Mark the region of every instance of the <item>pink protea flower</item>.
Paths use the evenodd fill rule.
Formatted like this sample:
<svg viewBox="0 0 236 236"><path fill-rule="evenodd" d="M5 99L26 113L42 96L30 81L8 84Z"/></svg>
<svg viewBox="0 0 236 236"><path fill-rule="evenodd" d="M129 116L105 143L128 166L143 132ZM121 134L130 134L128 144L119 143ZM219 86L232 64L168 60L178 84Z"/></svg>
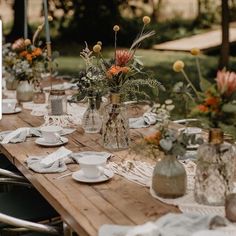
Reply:
<svg viewBox="0 0 236 236"><path fill-rule="evenodd" d="M236 74L235 72L223 71L218 71L216 80L218 89L220 92L220 93L225 95L228 96L232 95L236 90Z"/></svg>
<svg viewBox="0 0 236 236"><path fill-rule="evenodd" d="M117 50L116 53L116 65L120 66L124 66L128 64L127 63L131 60L133 56L132 53L126 50Z"/></svg>

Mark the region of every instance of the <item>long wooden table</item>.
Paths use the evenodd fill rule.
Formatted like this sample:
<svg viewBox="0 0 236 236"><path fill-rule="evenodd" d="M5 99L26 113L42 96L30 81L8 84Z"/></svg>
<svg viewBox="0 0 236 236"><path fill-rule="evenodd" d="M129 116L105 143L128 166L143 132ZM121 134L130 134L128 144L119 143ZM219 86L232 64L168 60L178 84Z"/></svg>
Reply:
<svg viewBox="0 0 236 236"><path fill-rule="evenodd" d="M57 211L65 222L77 233L81 236L86 235L97 235L100 226L104 224L112 224L131 225L142 224L150 220L155 220L161 216L169 212L180 212L177 207L167 205L153 198L150 194L148 188L139 185L131 182L120 176L116 175L109 181L98 184L84 184L74 181L71 176L60 179L54 179L63 173L51 174L39 174L29 170L25 164L28 155L41 155L51 153L58 148L45 148L35 144L35 138L28 138L26 142L15 144L0 144L0 150L19 170ZM101 143L101 139L99 134L82 134L79 128L77 131L67 136L69 140L65 147L75 152L86 150L90 150L99 151L103 150ZM13 130L20 127L37 127L43 125L43 118L39 117L31 116L29 111L24 110L20 113L12 115L4 115L0 123L0 130ZM133 157L128 151L124 151L115 152L112 161L119 161ZM73 164L68 166L69 171L74 171L79 169L78 165Z"/></svg>

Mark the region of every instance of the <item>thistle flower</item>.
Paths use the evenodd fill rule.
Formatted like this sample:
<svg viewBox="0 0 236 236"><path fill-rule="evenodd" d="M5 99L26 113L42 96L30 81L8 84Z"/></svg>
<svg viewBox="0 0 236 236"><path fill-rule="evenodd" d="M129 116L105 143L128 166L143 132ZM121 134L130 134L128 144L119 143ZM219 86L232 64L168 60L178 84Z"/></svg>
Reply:
<svg viewBox="0 0 236 236"><path fill-rule="evenodd" d="M119 66L125 66L132 58L132 53L126 50L117 50L116 53L116 64Z"/></svg>
<svg viewBox="0 0 236 236"><path fill-rule="evenodd" d="M232 94L232 93L236 92L236 74L235 72L223 71L218 71L216 80L218 89L220 92L220 93L225 95L226 96L231 96Z"/></svg>
<svg viewBox="0 0 236 236"><path fill-rule="evenodd" d="M185 66L183 61L179 60L177 60L173 65L173 70L176 72L180 72L184 69L184 65Z"/></svg>
<svg viewBox="0 0 236 236"><path fill-rule="evenodd" d="M144 25L145 25L149 24L151 20L149 16L144 16L142 20L143 20Z"/></svg>
<svg viewBox="0 0 236 236"><path fill-rule="evenodd" d="M198 56L200 53L200 49L198 48L192 48L190 51L190 53L194 56Z"/></svg>
<svg viewBox="0 0 236 236"><path fill-rule="evenodd" d="M117 32L121 29L120 28L118 25L115 25L113 28L114 31Z"/></svg>
<svg viewBox="0 0 236 236"><path fill-rule="evenodd" d="M101 45L97 44L93 46L93 50L95 53L99 53L101 50Z"/></svg>

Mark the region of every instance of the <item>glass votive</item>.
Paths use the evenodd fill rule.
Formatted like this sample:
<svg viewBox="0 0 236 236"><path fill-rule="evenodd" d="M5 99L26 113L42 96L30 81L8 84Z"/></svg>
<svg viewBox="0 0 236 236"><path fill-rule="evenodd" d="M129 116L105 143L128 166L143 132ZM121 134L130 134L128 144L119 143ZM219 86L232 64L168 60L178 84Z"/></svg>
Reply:
<svg viewBox="0 0 236 236"><path fill-rule="evenodd" d="M49 96L48 100L49 108L49 115L65 115L67 112L67 98L65 92L65 90L51 90Z"/></svg>

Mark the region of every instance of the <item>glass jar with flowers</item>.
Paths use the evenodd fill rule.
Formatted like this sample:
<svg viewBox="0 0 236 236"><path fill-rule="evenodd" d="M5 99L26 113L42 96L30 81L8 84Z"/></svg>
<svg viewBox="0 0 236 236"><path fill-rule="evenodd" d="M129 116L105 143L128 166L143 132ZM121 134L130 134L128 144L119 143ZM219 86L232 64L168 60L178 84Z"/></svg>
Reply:
<svg viewBox="0 0 236 236"><path fill-rule="evenodd" d="M190 51L196 58L199 77L200 90L197 90L188 77L184 70L184 63L181 61L176 61L173 67L176 72L182 72L184 76L195 95L195 105L192 110L191 115L193 117L201 119L204 126L210 129L208 142L200 146L197 153L197 165L195 181L195 191L194 189L195 200L199 203L209 205L224 205L226 195L232 191L233 183L235 160L235 147L224 141L224 132L228 133L235 137L236 131L236 105L235 101L236 95L236 75L234 72L218 71L216 79L215 78L216 83L212 83L202 77L198 60L199 50L195 49Z"/></svg>
<svg viewBox="0 0 236 236"><path fill-rule="evenodd" d="M105 75L104 71L100 68L99 60L94 53L98 54L97 53L101 51L101 42L98 42L98 46L94 47L92 52L88 47L87 42L85 47L80 54L81 58L85 61L85 69L80 71L79 75L80 76L72 81L77 84L78 89L78 93L73 96L72 101L80 101L86 98L88 102L88 106L83 116L82 121L82 127L86 133L99 133L101 129L102 125L102 119L99 110L101 103L102 97L106 92L105 79Z"/></svg>
<svg viewBox="0 0 236 236"><path fill-rule="evenodd" d="M211 85L205 92L203 97L197 106L193 109L192 114L197 117L203 117L210 128L209 137L209 142L199 147L198 153L197 167L195 181L195 198L197 202L208 205L224 205L226 195L232 192L233 188L233 184L236 152L235 147L229 143L224 142L224 135L223 130L234 135L236 131L236 105L235 101L236 93L236 75L234 72L218 71L216 80L216 84Z"/></svg>
<svg viewBox="0 0 236 236"><path fill-rule="evenodd" d="M137 50L141 45L142 41L154 35L155 31L144 32L146 26L150 21L149 17L145 16L143 19L143 26L136 40L132 44L129 50L117 50L117 35L120 29L118 25L113 26L114 34L114 45L115 49L113 58L109 60L104 60L99 50L97 50L101 60L100 59L101 66L106 76L106 83L110 94L109 97L109 102L104 109L102 135L104 148L116 150L119 149L124 149L129 147L129 128L128 119L125 106L122 101L136 99L143 97L147 98L148 96L144 88L147 87L154 89L158 94L158 89L161 87L159 82L156 79L152 78L150 74L143 70L143 65L135 54ZM99 48L99 44L94 46L95 51Z"/></svg>

